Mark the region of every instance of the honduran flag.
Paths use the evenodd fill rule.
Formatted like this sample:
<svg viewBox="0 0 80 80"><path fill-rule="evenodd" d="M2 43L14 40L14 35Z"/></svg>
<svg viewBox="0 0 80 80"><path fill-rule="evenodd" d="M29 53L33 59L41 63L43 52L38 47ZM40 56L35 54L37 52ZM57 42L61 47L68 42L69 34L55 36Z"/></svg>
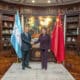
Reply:
<svg viewBox="0 0 80 80"><path fill-rule="evenodd" d="M18 58L22 58L21 43L21 38L22 28L19 15L19 14L18 10L17 13L15 15L15 20L13 30L11 37L11 43L16 53Z"/></svg>

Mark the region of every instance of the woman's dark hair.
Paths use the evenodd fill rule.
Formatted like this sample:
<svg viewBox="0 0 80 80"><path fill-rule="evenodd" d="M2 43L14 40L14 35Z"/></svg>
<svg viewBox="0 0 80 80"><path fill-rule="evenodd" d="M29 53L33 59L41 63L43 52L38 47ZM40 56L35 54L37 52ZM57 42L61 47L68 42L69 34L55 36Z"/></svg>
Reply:
<svg viewBox="0 0 80 80"><path fill-rule="evenodd" d="M43 28L47 33L47 28L46 27L42 27L41 31Z"/></svg>

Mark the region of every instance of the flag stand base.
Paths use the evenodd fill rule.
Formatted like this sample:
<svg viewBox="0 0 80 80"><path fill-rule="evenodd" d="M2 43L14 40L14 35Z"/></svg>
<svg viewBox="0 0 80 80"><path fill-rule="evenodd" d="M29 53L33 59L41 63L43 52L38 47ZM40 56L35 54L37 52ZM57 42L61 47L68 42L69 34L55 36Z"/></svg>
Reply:
<svg viewBox="0 0 80 80"><path fill-rule="evenodd" d="M20 63L22 60L21 59L17 57L17 63Z"/></svg>

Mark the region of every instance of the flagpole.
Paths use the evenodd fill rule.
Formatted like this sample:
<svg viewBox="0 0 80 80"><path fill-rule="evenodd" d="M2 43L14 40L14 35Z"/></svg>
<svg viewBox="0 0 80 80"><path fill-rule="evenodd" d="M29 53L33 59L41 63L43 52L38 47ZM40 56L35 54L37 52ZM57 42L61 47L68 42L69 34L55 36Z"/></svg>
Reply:
<svg viewBox="0 0 80 80"><path fill-rule="evenodd" d="M64 44L65 46L66 38L66 13L64 16ZM63 62L63 66L65 64L64 60Z"/></svg>
<svg viewBox="0 0 80 80"><path fill-rule="evenodd" d="M22 13L21 18L22 28L24 31L24 15Z"/></svg>
<svg viewBox="0 0 80 80"><path fill-rule="evenodd" d="M64 45L66 41L66 13L64 16Z"/></svg>

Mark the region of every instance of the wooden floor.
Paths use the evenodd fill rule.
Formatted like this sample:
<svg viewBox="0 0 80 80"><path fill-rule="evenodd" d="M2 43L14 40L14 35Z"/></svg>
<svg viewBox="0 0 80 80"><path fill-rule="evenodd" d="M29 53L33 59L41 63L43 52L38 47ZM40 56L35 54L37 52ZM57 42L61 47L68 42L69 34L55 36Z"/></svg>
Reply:
<svg viewBox="0 0 80 80"><path fill-rule="evenodd" d="M9 68L12 64L14 62L16 62L16 57L13 53L13 55L9 54L5 54L8 53L6 51L2 51L1 53L0 51L0 80L1 78L4 74Z"/></svg>
<svg viewBox="0 0 80 80"><path fill-rule="evenodd" d="M65 52L67 53L65 61L65 65L66 67L75 78L76 80L80 80L80 56L78 56L77 52L73 51L69 51Z"/></svg>
<svg viewBox="0 0 80 80"><path fill-rule="evenodd" d="M80 56L78 56L76 52L71 50L70 52L70 50L66 52L65 60L65 64L64 62L66 68L68 69L70 73L74 76L76 80L80 80ZM1 54L0 52L0 78L1 78L11 65L12 63L17 61L16 57L14 56L16 55L6 54L6 52L1 52L5 54Z"/></svg>

